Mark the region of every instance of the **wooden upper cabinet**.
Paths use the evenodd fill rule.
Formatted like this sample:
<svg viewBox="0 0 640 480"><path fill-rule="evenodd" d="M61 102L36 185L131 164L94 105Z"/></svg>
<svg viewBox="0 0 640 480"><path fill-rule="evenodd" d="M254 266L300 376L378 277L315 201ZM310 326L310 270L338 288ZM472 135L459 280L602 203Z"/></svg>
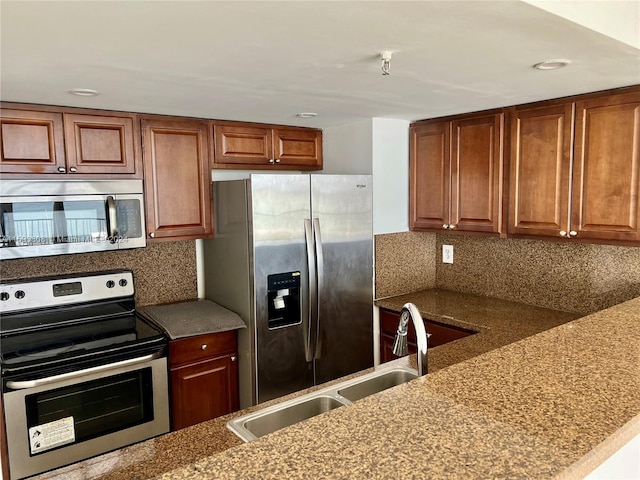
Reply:
<svg viewBox="0 0 640 480"><path fill-rule="evenodd" d="M237 122L212 122L213 126L214 152L212 168L286 169L315 170L322 169L322 131L314 129L288 127L288 128L256 124L245 124Z"/></svg>
<svg viewBox="0 0 640 480"><path fill-rule="evenodd" d="M49 111L38 111L3 108L1 113L2 133L2 157L0 163L1 173L22 174L51 174L57 176L67 174L88 176L99 175L125 175L129 178L142 178L142 170L139 153L140 132L135 123L135 114L115 114L95 115L52 111L54 107L49 107Z"/></svg>
<svg viewBox="0 0 640 480"><path fill-rule="evenodd" d="M274 159L282 165L301 167L317 168L322 166L322 133L318 130L313 130L278 128L274 128L273 133Z"/></svg>
<svg viewBox="0 0 640 480"><path fill-rule="evenodd" d="M441 230L499 234L502 230L502 200L504 120L502 112L471 117L465 116L458 119L424 122L410 128L410 230Z"/></svg>
<svg viewBox="0 0 640 480"><path fill-rule="evenodd" d="M153 119L145 118L142 122L145 196L146 208L147 231L150 238L160 240L194 239L212 237L213 233L212 222L211 188L208 145L208 122L202 121Z"/></svg>
<svg viewBox="0 0 640 480"><path fill-rule="evenodd" d="M465 231L496 233L501 232L502 216L503 143L504 117L503 113L461 120L456 120L452 122L451 213L449 222L450 228Z"/></svg>
<svg viewBox="0 0 640 480"><path fill-rule="evenodd" d="M240 164L263 165L269 164L269 160L273 158L273 146L271 129L259 127L236 126L220 124L214 126L215 149L214 162L214 167L217 164L236 165Z"/></svg>
<svg viewBox="0 0 640 480"><path fill-rule="evenodd" d="M53 173L59 173L59 169L65 170L66 166L65 159L63 121L62 114L56 113L6 109L2 108L1 113L1 132L0 138L1 146L0 173L34 173L38 174Z"/></svg>
<svg viewBox="0 0 640 480"><path fill-rule="evenodd" d="M64 114L67 162L69 172L85 173L116 174L136 174L135 150L136 134L134 130L134 115L120 117Z"/></svg>
<svg viewBox="0 0 640 480"><path fill-rule="evenodd" d="M516 109L511 112L510 119L511 131L509 213L508 233L518 235L531 235L560 236L560 231L567 235L569 230L569 198L571 175L571 162L573 106L570 102L551 106Z"/></svg>
<svg viewBox="0 0 640 480"><path fill-rule="evenodd" d="M450 122L436 122L410 128L410 230L435 229L447 228L449 223L451 174L450 149Z"/></svg>
<svg viewBox="0 0 640 480"><path fill-rule="evenodd" d="M640 242L640 210L638 206L640 183L640 91L622 95L613 95L576 102L575 149L574 158L571 227L577 239Z"/></svg>

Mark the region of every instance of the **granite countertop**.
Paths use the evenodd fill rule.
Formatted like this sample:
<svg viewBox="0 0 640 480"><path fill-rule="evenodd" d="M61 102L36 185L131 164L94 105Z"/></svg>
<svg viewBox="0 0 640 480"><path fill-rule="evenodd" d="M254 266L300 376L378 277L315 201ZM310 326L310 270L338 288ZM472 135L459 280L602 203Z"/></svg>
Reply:
<svg viewBox="0 0 640 480"><path fill-rule="evenodd" d="M548 309L500 299L440 289L429 289L376 301L378 307L400 312L404 304L408 302L414 303L424 318L441 323L460 327L478 332L477 334L466 337L449 344L429 350L429 373L461 362L489 351L512 343L535 334L563 324L582 316L582 314Z"/></svg>
<svg viewBox="0 0 640 480"><path fill-rule="evenodd" d="M259 478L265 479L328 478L581 478L640 431L640 328L640 297L572 322L577 315L441 290L431 290L377 302L381 307L399 310L406 301L413 301L427 318L480 331L475 335L429 350L431 374L245 444L225 428L227 420L258 408L254 407L39 476L43 478L126 480L158 477L164 480L190 479ZM405 357L378 368L409 361L415 366L415 357Z"/></svg>
<svg viewBox="0 0 640 480"><path fill-rule="evenodd" d="M161 305L153 305L140 308L138 312L146 318L156 324L164 330L171 340L198 335L228 331L247 327L239 315L209 300L199 300Z"/></svg>

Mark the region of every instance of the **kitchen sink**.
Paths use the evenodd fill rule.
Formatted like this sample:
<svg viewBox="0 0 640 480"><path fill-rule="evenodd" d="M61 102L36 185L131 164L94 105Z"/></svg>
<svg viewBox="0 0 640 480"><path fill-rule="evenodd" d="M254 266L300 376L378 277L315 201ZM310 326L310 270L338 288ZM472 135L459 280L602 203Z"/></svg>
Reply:
<svg viewBox="0 0 640 480"><path fill-rule="evenodd" d="M339 389L337 393L341 396L353 402L379 392L414 379L418 377L417 372L413 371L395 369L380 375L372 376L350 386Z"/></svg>
<svg viewBox="0 0 640 480"><path fill-rule="evenodd" d="M406 367L395 367L371 373L307 394L297 398L264 408L231 420L227 423L227 427L244 441L248 442L281 429L343 406L349 405L358 400L417 378L417 371Z"/></svg>
<svg viewBox="0 0 640 480"><path fill-rule="evenodd" d="M229 429L245 441L250 441L262 436L329 411L348 404L332 396L319 394L304 396L297 399L272 406L230 421L227 425Z"/></svg>

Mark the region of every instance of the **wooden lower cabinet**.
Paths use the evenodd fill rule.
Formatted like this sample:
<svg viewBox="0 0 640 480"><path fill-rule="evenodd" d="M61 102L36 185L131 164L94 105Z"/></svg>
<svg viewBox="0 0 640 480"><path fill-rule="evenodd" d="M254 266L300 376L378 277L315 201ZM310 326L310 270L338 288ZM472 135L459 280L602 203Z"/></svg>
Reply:
<svg viewBox="0 0 640 480"><path fill-rule="evenodd" d="M171 341L169 347L171 422L171 430L177 430L239 410L238 381L237 340L235 331L197 336Z"/></svg>
<svg viewBox="0 0 640 480"><path fill-rule="evenodd" d="M395 335L400 317L399 313L390 310L380 309L380 362L383 363L397 358L392 352ZM431 335L428 340L428 347L433 348L476 333L475 331L465 329L423 319L427 332ZM409 354L413 354L417 352L417 344L415 330L412 323L410 322L407 336L408 350Z"/></svg>

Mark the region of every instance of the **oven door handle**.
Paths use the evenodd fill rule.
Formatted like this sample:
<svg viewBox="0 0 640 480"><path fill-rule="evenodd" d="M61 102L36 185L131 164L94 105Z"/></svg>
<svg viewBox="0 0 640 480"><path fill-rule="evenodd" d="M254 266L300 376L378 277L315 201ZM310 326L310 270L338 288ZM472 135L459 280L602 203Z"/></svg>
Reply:
<svg viewBox="0 0 640 480"><path fill-rule="evenodd" d="M33 380L23 381L7 381L6 386L11 389L16 390L32 388L45 385L48 385L62 381L102 372L146 362L153 360L161 356L161 352L157 352L144 356L112 363L89 368L48 377Z"/></svg>

